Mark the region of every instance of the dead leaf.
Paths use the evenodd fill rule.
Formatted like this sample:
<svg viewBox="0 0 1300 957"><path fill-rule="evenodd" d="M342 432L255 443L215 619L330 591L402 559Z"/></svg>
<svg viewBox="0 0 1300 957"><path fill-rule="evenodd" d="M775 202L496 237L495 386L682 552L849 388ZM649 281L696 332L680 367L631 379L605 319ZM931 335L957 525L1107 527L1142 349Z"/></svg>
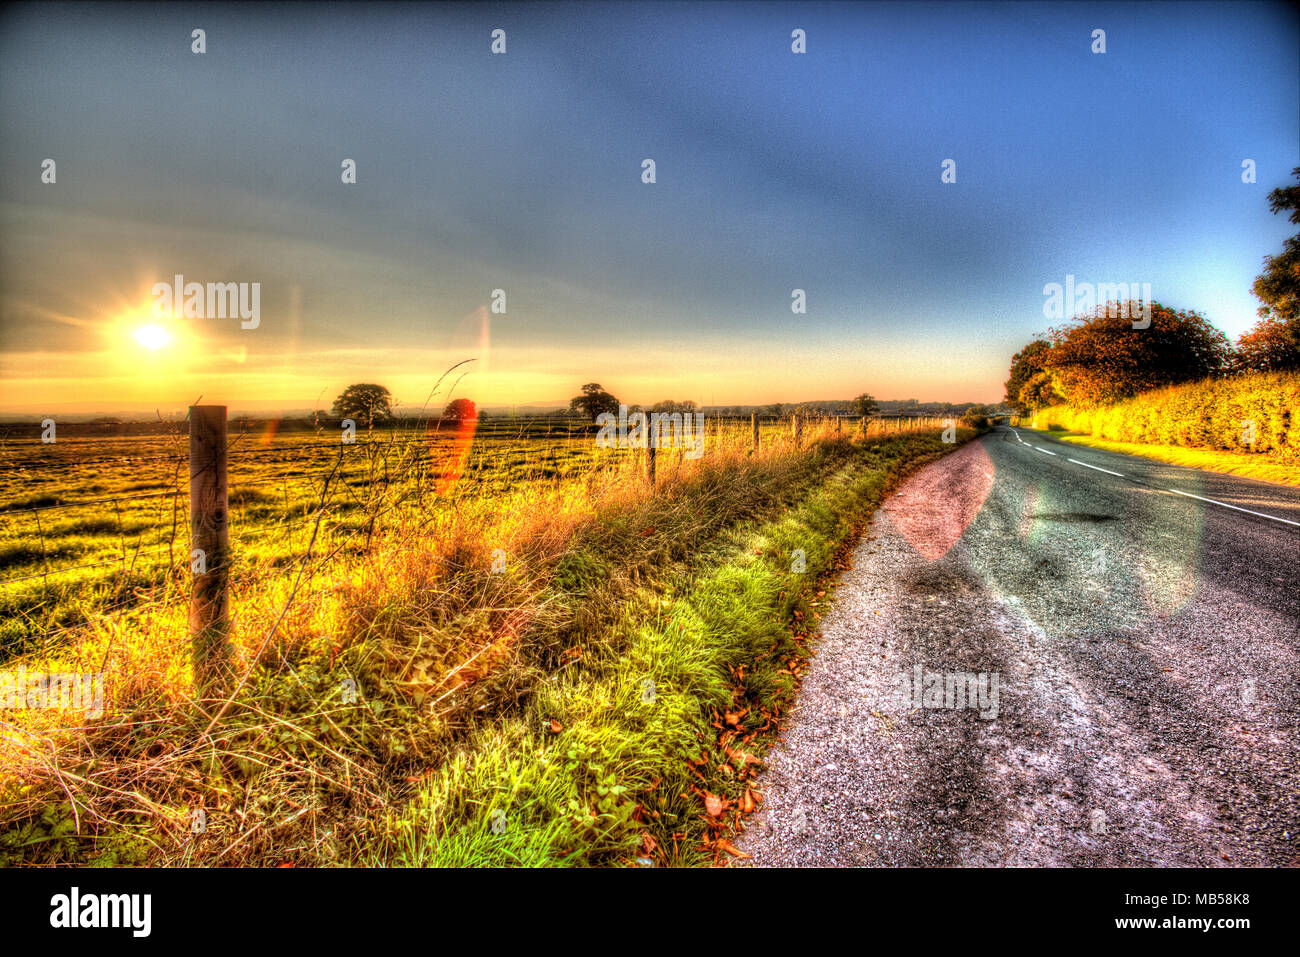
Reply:
<svg viewBox="0 0 1300 957"><path fill-rule="evenodd" d="M559 734L563 730L563 726L557 719L550 719L549 725L551 732Z"/></svg>
<svg viewBox="0 0 1300 957"><path fill-rule="evenodd" d="M734 847L732 843L724 838L720 838L716 843L717 848L735 857L742 859L751 859L752 855L745 853Z"/></svg>

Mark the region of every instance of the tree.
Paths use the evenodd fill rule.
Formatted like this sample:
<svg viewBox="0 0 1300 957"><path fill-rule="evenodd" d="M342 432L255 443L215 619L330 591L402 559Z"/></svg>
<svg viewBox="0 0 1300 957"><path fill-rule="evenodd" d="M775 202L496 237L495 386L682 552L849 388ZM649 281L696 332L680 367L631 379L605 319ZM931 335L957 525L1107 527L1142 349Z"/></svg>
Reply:
<svg viewBox="0 0 1300 957"><path fill-rule="evenodd" d="M1285 240L1282 254L1275 256L1267 256L1264 260L1264 271L1253 284L1253 292L1263 303L1258 312L1261 317L1276 317L1285 321L1295 319L1300 313L1300 234ZM1292 223L1300 223L1300 167L1296 167L1291 174L1297 178L1297 184L1274 189L1269 196L1271 211L1276 214L1286 210L1292 211L1289 218Z"/></svg>
<svg viewBox="0 0 1300 957"><path fill-rule="evenodd" d="M853 410L856 415L867 417L876 415L879 411L879 405L872 395L867 393L863 393L854 398L851 405Z"/></svg>
<svg viewBox="0 0 1300 957"><path fill-rule="evenodd" d="M387 388L373 383L359 383L348 386L334 402L332 413L337 417L365 421L367 428L373 427L374 422L391 417L391 394Z"/></svg>
<svg viewBox="0 0 1300 957"><path fill-rule="evenodd" d="M1031 410L1020 401L1021 391L1028 382L1043 370L1043 363L1052 346L1044 339L1036 338L1012 357L1009 377L1005 384L1005 400L1020 414L1026 414Z"/></svg>
<svg viewBox="0 0 1300 957"><path fill-rule="evenodd" d="M580 414L594 422L601 413L618 414L620 404L617 398L605 391L599 383L588 383L582 387L582 394L570 400L570 411Z"/></svg>
<svg viewBox="0 0 1300 957"><path fill-rule="evenodd" d="M664 400L651 406L649 411L653 413L688 413L696 411L698 407L696 402L692 400L685 400L681 402L677 402L672 400Z"/></svg>
<svg viewBox="0 0 1300 957"><path fill-rule="evenodd" d="M1033 375L1021 388L1012 404L1018 413L1022 415L1036 412L1044 408L1062 403L1063 398L1058 390L1053 376L1050 372L1043 370Z"/></svg>
<svg viewBox="0 0 1300 957"><path fill-rule="evenodd" d="M1255 280L1253 291L1263 304L1258 310L1261 321L1238 340L1238 366L1243 371L1279 371L1300 369L1300 234L1285 240L1282 254L1264 257L1264 273ZM1291 171L1298 184L1274 189L1270 194L1270 209L1275 214L1289 209L1291 223L1300 223L1300 166Z"/></svg>
<svg viewBox="0 0 1300 957"><path fill-rule="evenodd" d="M1290 371L1300 369L1300 317L1284 319L1275 315L1260 319L1256 326L1239 338L1235 363L1238 370L1244 372Z"/></svg>
<svg viewBox="0 0 1300 957"><path fill-rule="evenodd" d="M1052 348L1043 361L1044 370L1053 374L1055 384L1071 404L1085 407L1119 400L1144 391L1213 376L1228 366L1232 353L1227 337L1200 315L1191 311L1177 311L1154 302L1150 304L1150 324L1145 328L1135 328L1128 316L1140 314L1141 305L1129 302L1127 312L1099 305L1091 316L1076 317L1074 325L1052 330Z"/></svg>
<svg viewBox="0 0 1300 957"><path fill-rule="evenodd" d="M474 402L466 398L461 398L452 401L445 408L442 414L443 419L460 422L461 421L473 420L479 417L478 411Z"/></svg>

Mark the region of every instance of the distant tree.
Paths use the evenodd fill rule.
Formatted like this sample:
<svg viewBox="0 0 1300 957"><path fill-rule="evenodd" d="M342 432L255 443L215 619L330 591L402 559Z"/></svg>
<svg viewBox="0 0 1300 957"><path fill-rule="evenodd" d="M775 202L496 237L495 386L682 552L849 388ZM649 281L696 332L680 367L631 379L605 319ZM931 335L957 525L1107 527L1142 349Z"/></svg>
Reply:
<svg viewBox="0 0 1300 957"><path fill-rule="evenodd" d="M1140 314L1141 305L1129 302L1127 312L1098 306L1092 315L1076 317L1073 325L1052 330L1052 347L1042 365L1053 374L1053 382L1071 404L1085 407L1126 398L1143 391L1213 376L1228 367L1233 352L1226 336L1200 315L1191 311L1176 311L1157 303L1150 303L1151 322L1146 328L1136 329L1128 316Z"/></svg>
<svg viewBox="0 0 1300 957"><path fill-rule="evenodd" d="M686 400L679 402L671 400L665 400L654 404L650 407L649 411L658 413L693 412L698 409L697 403L692 400Z"/></svg>
<svg viewBox="0 0 1300 957"><path fill-rule="evenodd" d="M777 416L783 415L786 409L785 404L777 402L779 403L773 403L763 407L761 411L767 414Z"/></svg>
<svg viewBox="0 0 1300 957"><path fill-rule="evenodd" d="M1031 410L1022 404L1019 398L1021 391L1027 382L1043 370L1043 362L1051 348L1050 343L1043 339L1035 339L1012 357L1009 377L1005 384L1005 401L1014 407L1019 414L1026 414Z"/></svg>
<svg viewBox="0 0 1300 957"><path fill-rule="evenodd" d="M392 417L391 394L388 389L380 385L369 383L359 383L348 386L335 401L332 410L334 416L341 418L351 418L358 421L364 421L367 427L372 427L374 423Z"/></svg>
<svg viewBox="0 0 1300 957"><path fill-rule="evenodd" d="M611 394L605 391L599 383L588 383L582 387L582 394L572 399L570 403L570 411L582 415L594 422L599 415L603 413L618 414L620 402Z"/></svg>
<svg viewBox="0 0 1300 957"><path fill-rule="evenodd" d="M474 402L466 398L461 398L452 401L445 408L442 414L443 419L454 421L474 420L480 416Z"/></svg>
<svg viewBox="0 0 1300 957"><path fill-rule="evenodd" d="M1256 280L1253 286L1254 293L1263 303L1258 312L1261 317L1273 317L1285 320L1294 320L1300 313L1300 234L1284 240L1282 254L1264 257L1264 271ZM1269 196L1271 211L1276 214L1286 210L1292 211L1289 218L1292 223L1300 223L1300 166L1291 171L1298 183L1274 189Z"/></svg>
<svg viewBox="0 0 1300 957"><path fill-rule="evenodd" d="M876 415L879 411L879 405L872 395L864 392L853 399L851 405L854 414L861 416L867 417Z"/></svg>

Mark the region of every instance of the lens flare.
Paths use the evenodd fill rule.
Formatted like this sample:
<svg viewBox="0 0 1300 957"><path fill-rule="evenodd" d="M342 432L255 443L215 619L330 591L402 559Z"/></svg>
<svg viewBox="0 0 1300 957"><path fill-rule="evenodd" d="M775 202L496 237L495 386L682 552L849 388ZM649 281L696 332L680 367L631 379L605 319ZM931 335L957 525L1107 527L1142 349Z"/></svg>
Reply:
<svg viewBox="0 0 1300 957"><path fill-rule="evenodd" d="M463 474L478 424L477 411L473 403L466 400L456 400L466 402L466 407L460 410L459 418L451 421L440 419L429 422L428 430L431 460L434 466L435 490L440 495L449 490ZM454 430L446 444L440 441L444 427Z"/></svg>

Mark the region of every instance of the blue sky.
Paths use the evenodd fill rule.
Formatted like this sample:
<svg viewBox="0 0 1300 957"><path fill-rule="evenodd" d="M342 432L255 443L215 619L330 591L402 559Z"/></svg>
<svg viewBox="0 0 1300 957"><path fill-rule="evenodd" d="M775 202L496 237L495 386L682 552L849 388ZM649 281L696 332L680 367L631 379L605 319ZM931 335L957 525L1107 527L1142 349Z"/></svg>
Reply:
<svg viewBox="0 0 1300 957"><path fill-rule="evenodd" d="M241 408L310 405L358 379L385 382L404 402L420 404L440 370L466 356L480 359L463 388L486 405L564 400L593 378L633 403L670 397L725 404L875 395L958 401L999 399L1010 354L1045 326L1043 284L1066 281L1147 282L1163 304L1200 311L1234 338L1256 320L1251 281L1294 226L1268 212L1266 194L1300 164L1297 16L1290 6L1262 4L618 4L607 5L10 7L0 17L0 409L184 405L199 393ZM148 316L151 285L178 272L193 280L262 282L262 323L253 331L220 319L189 320L171 348L144 355L129 333ZM507 290L506 315L484 315L494 288ZM807 290L807 315L790 313L793 288ZM357 160L357 184L340 183L342 159ZM191 53L190 29L206 29L207 53ZM506 29L507 53L490 54L492 29ZM790 52L792 29L807 31L807 54ZM57 159L57 183L40 182L44 158ZM657 183L641 183L641 161L655 159ZM1258 183L1241 183L1241 162L1256 161ZM941 183L941 163L956 159L957 183ZM1094 28L1106 30L1106 54L1090 52Z"/></svg>

